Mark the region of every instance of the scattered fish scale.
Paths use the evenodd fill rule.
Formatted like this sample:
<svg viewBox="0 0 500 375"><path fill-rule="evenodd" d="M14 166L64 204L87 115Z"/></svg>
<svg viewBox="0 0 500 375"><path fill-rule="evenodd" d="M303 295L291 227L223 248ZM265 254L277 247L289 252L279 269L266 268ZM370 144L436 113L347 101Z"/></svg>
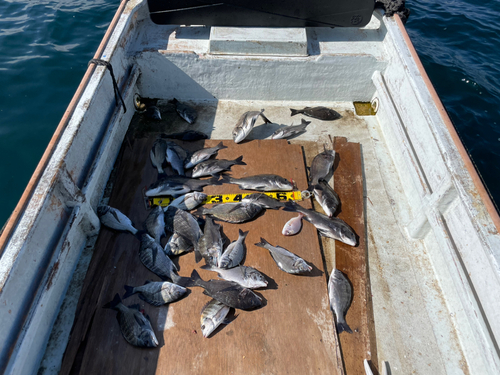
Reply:
<svg viewBox="0 0 500 375"><path fill-rule="evenodd" d="M261 206L251 203L243 203L240 202L236 203L230 203L215 205L210 208L202 207L199 212L204 215L210 215L220 220L231 223L242 223L251 220L261 213L263 209Z"/></svg>
<svg viewBox="0 0 500 375"><path fill-rule="evenodd" d="M180 102L176 99L174 98L172 101L175 105L177 113L181 116L180 117L190 124L193 124L196 120L198 115L195 109L188 105Z"/></svg>
<svg viewBox="0 0 500 375"><path fill-rule="evenodd" d="M332 109L326 107L320 106L315 107L305 107L304 109L298 110L294 109L290 109L291 111L291 116L294 116L298 114L303 114L310 117L324 121L331 121L336 120L342 118L340 114Z"/></svg>
<svg viewBox="0 0 500 375"><path fill-rule="evenodd" d="M231 308L214 299L212 299L203 307L200 320L202 332L203 336L206 338L220 326L224 321Z"/></svg>
<svg viewBox="0 0 500 375"><path fill-rule="evenodd" d="M166 159L167 144L165 140L159 139L155 141L150 152L150 158L153 165L157 169L159 174L164 174L163 165L165 163Z"/></svg>
<svg viewBox="0 0 500 375"><path fill-rule="evenodd" d="M203 266L202 268L210 271L217 272L219 277L225 280L235 282L246 288L253 289L264 288L268 285L268 281L266 279L259 271L254 268L240 265L240 266L228 269L224 269L212 266Z"/></svg>
<svg viewBox="0 0 500 375"><path fill-rule="evenodd" d="M302 219L304 215L300 212L298 216L291 219L284 225L282 232L283 235L288 236L294 235L300 232L300 231L302 227Z"/></svg>
<svg viewBox="0 0 500 375"><path fill-rule="evenodd" d="M164 218L164 214L163 209L159 206L155 206L150 212L147 218L146 217L145 225L148 233L154 238L157 243L160 243L161 236L165 236Z"/></svg>
<svg viewBox="0 0 500 375"><path fill-rule="evenodd" d="M230 170L233 165L246 165L246 163L242 161L243 155L233 160L228 160L224 159L218 160L210 160L204 161L196 165L193 170L192 177L195 178L207 176L211 175L214 176L221 172Z"/></svg>
<svg viewBox="0 0 500 375"><path fill-rule="evenodd" d="M118 294L116 294L113 300L102 307L117 310L117 318L121 333L127 342L134 346L141 347L157 347L159 344L149 320L144 314L139 311L139 305L133 305L128 307L123 304Z"/></svg>
<svg viewBox="0 0 500 375"><path fill-rule="evenodd" d="M177 270L175 266L168 256L164 253L163 249L152 237L145 233L142 237L139 253L139 257L144 266L161 278L163 280L169 279L175 282L178 276L175 272Z"/></svg>
<svg viewBox="0 0 500 375"><path fill-rule="evenodd" d="M324 152L317 154L311 163L310 172L310 185L312 186L317 185L319 181L325 178L330 172L333 166L335 157L335 150L327 150L325 147Z"/></svg>
<svg viewBox="0 0 500 375"><path fill-rule="evenodd" d="M306 131L306 127L312 122L308 121L305 121L303 118L300 125L294 125L283 127L278 129L272 134L271 139L285 139Z"/></svg>
<svg viewBox="0 0 500 375"><path fill-rule="evenodd" d="M223 244L223 240L221 235L220 226L214 222L212 218L207 217L205 224L203 236L200 238L198 246L199 246L199 252L195 254L195 261L198 263L203 256L207 265L217 266L220 258L222 254Z"/></svg>
<svg viewBox="0 0 500 375"><path fill-rule="evenodd" d="M255 123L259 116L263 118L266 123L272 123L263 115L264 109L260 111L249 111L242 114L237 123L232 133L234 142L239 143L245 139L254 127Z"/></svg>
<svg viewBox="0 0 500 375"><path fill-rule="evenodd" d="M264 239L262 237L260 242L254 245L268 249L271 255L278 266L282 271L292 274L302 274L310 272L313 269L301 258L287 250L279 246L273 246Z"/></svg>
<svg viewBox="0 0 500 375"><path fill-rule="evenodd" d="M336 319L336 326L338 334L344 331L352 333L351 328L346 324L345 316L350 305L352 297L352 288L350 283L346 276L338 269L334 269L331 274L328 284L329 297L331 310L334 312Z"/></svg>
<svg viewBox="0 0 500 375"><path fill-rule="evenodd" d="M340 205L340 200L338 194L331 188L329 184L324 181L320 181L318 184L313 186L313 191L315 200L319 203L327 215L331 218L335 213Z"/></svg>
<svg viewBox="0 0 500 375"><path fill-rule="evenodd" d="M117 209L106 205L101 205L97 207L97 214L100 220L103 225L112 229L123 231L128 231L135 235L137 233L137 229L133 225L131 221L127 216Z"/></svg>
<svg viewBox="0 0 500 375"><path fill-rule="evenodd" d="M205 148L197 151L192 154L186 161L185 167L186 169L191 168L200 163L207 160L213 155L217 154L219 150L227 148L227 146L224 146L222 140L217 146L209 148Z"/></svg>
<svg viewBox="0 0 500 375"><path fill-rule="evenodd" d="M230 176L223 176L222 182L225 183L237 184L241 189L246 190L273 191L291 191L294 187L292 182L278 175L270 174L261 174L237 179Z"/></svg>
<svg viewBox="0 0 500 375"><path fill-rule="evenodd" d="M244 241L249 232L244 232L239 228L239 236L237 240L232 242L227 248L222 255L219 260L218 264L219 268L226 269L232 268L238 266L243 260L245 256L246 252Z"/></svg>
<svg viewBox="0 0 500 375"><path fill-rule="evenodd" d="M154 282L146 281L146 285L135 287L124 285L126 292L122 299L124 299L134 294L139 293L139 298L154 306L159 306L177 301L187 293L187 289L179 285L165 281L163 282Z"/></svg>
<svg viewBox="0 0 500 375"><path fill-rule="evenodd" d="M178 197L168 205L186 211L190 211L198 206L207 198L206 194L198 192L194 192Z"/></svg>

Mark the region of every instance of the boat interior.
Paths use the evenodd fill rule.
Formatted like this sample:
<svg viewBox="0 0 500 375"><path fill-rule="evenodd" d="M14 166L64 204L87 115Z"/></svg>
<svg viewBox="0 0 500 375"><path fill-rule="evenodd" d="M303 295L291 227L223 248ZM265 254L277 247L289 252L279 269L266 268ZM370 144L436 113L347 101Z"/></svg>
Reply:
<svg viewBox="0 0 500 375"><path fill-rule="evenodd" d="M446 123L446 115L435 98L398 21L376 10L370 22L363 28L309 27L278 31L270 37L265 30L156 25L150 19L145 1L128 1L104 46L101 57L111 63L124 104L115 95L111 76L105 66L96 65L53 156L59 160L47 168L60 193L53 199L67 204L45 203L32 230L40 237L39 248L53 249L40 258L46 271L20 293L35 293L38 307L31 316L36 325L26 331L26 339L15 349L18 360L39 346L39 357L9 365L12 371L38 365L38 374L115 373L274 373L363 373L363 359L369 360L373 373L381 373L384 361L392 374L494 374L499 367L496 338L500 332L500 321L494 301L500 300L500 288L485 286L497 283L496 262L500 239L486 207L477 203L478 191ZM138 304L148 313L160 339L160 349L138 349L124 342L113 311L101 308L127 285L141 285L147 279L158 279L138 261L139 241L129 234L115 232L99 225L93 212L98 204L109 204L121 210L141 229L150 208L144 201L144 189L158 177L148 157L153 143L160 135L195 130L208 134L209 139L193 142L175 141L190 151L224 142L219 158L232 159L242 155L247 166L234 166L230 174L236 177L272 172L294 180L299 191L306 190L310 163L325 148L337 150L337 159L329 183L342 199L339 216L355 229L360 241L355 248L318 235L313 226L306 222L299 236L282 237L281 228L295 213L269 210L251 223L239 225L223 223L223 231L232 242L240 229L249 230L246 262L264 271L271 287L258 291L267 304L257 311L237 311L235 319L206 339L200 334L199 312L209 298L195 287L184 300L155 309L135 296L126 301ZM353 286L353 301L346 318L355 333L336 333L327 295L328 276L335 267L345 271ZM269 254L253 245L261 237L291 250L314 265L314 274L308 277L290 275L278 270ZM234 144L231 132L243 112L263 110L270 123L259 120L242 144ZM298 109L323 105L336 111L343 117L334 121L323 121L299 115L291 117L290 108ZM134 110L134 96L157 98L162 120L155 121ZM283 126L300 124L302 118L311 122L305 132L288 140L271 140L272 133ZM199 116L192 126L176 114L173 98L194 107ZM196 264L191 253L175 259L181 276L189 276ZM238 186L225 184L204 189L209 194L238 193ZM5 283L1 299L12 299L17 290ZM84 203L69 205L67 195L84 195ZM58 225L52 236L41 236L48 231L42 220ZM33 255L35 250L24 249L15 255L21 260ZM299 204L323 212L312 198ZM216 274L200 270L203 279L214 278ZM15 262L10 272L21 272Z"/></svg>

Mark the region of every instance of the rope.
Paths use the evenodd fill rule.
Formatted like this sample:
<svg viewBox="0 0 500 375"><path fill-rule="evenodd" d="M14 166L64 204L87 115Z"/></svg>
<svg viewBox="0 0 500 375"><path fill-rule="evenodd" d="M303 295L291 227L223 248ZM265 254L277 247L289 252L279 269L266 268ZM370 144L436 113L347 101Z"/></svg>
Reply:
<svg viewBox="0 0 500 375"><path fill-rule="evenodd" d="M124 109L124 113L126 113L126 107L123 99L119 89L114 75L112 66L110 62L100 59L91 59L88 64L89 65L93 63L97 65L105 66L109 70L112 80L114 89L115 99L115 100L118 105L118 98L120 99Z"/></svg>
<svg viewBox="0 0 500 375"><path fill-rule="evenodd" d="M405 7L405 0L375 0L375 8L381 8L385 10L385 16L392 17L396 13L399 15L404 25L405 24L410 14L410 10Z"/></svg>

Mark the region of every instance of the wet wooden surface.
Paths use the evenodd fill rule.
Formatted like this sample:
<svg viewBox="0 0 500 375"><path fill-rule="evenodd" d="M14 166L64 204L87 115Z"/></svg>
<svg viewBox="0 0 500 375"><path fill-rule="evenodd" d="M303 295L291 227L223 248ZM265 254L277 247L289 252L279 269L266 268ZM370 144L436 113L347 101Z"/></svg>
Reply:
<svg viewBox="0 0 500 375"><path fill-rule="evenodd" d="M336 268L342 271L350 279L353 289L353 297L351 305L346 316L346 320L354 334L344 332L339 335L346 375L364 374L363 359L370 359L372 363L377 364L377 355L370 281L368 270L368 259L365 234L362 157L361 144L347 142L345 137L335 137L333 146L337 154L335 163L334 182L335 190L338 194L342 205L340 213L337 217L347 222L359 236L359 246L353 247L336 241L335 250Z"/></svg>
<svg viewBox="0 0 500 375"><path fill-rule="evenodd" d="M266 303L262 308L252 311L236 310L234 322L220 328L208 338L203 338L200 327L200 310L210 298L202 294L203 289L194 287L186 298L169 306L155 307L146 304L135 295L124 301L128 305L138 303L150 317L160 343L158 349L141 349L129 345L120 334L115 311L101 308L117 293L123 296L125 284L135 286L158 278L144 267L138 257L139 241L130 234L116 232L103 228L99 236L80 299L75 322L63 362L61 374L277 374L304 374L335 373L336 366L332 318L329 307L326 282L316 228L305 222L300 234L288 238L281 234L283 224L296 215L290 212L267 210L264 215L249 223L231 224L221 222L224 234L232 241L238 238L238 229L250 232L246 239L247 255L244 264L255 267L269 278L268 288L258 291ZM301 146L288 144L285 140L256 140L237 145L230 141L223 141L229 148L219 151L218 159L234 159L242 154L247 166L233 166L231 173L235 178L263 173L275 173L294 180L300 190L306 189L307 183ZM149 159L149 152L155 138L134 138L125 142L117 168L117 175L109 203L129 216L140 230L148 212L143 203L142 189L156 180L157 173ZM254 246L261 236L272 244L284 247L305 259L314 269L309 276L290 275L279 270L267 250ZM189 276L195 267L203 279L217 278L215 273L198 269L204 262L194 263L194 253L177 258L181 276ZM204 188L206 193L233 193L242 191L235 185L225 185ZM192 150L216 145L219 141L208 140L191 143L177 142ZM311 209L311 201L303 201L301 205Z"/></svg>

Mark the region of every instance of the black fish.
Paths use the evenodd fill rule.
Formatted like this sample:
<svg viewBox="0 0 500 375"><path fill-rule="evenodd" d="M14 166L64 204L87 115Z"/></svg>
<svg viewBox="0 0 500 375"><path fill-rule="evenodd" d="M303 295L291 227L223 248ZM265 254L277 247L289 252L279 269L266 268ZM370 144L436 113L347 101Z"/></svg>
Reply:
<svg viewBox="0 0 500 375"><path fill-rule="evenodd" d="M339 113L331 109L321 106L316 107L305 107L304 109L298 110L294 109L290 109L291 111L291 116L299 114L303 114L310 117L325 121L331 121L339 119L342 117Z"/></svg>
<svg viewBox="0 0 500 375"><path fill-rule="evenodd" d="M163 138L176 139L184 141L195 141L200 140L207 139L210 137L206 134L198 131L192 130L188 130L188 131L170 134L161 134L162 139Z"/></svg>

